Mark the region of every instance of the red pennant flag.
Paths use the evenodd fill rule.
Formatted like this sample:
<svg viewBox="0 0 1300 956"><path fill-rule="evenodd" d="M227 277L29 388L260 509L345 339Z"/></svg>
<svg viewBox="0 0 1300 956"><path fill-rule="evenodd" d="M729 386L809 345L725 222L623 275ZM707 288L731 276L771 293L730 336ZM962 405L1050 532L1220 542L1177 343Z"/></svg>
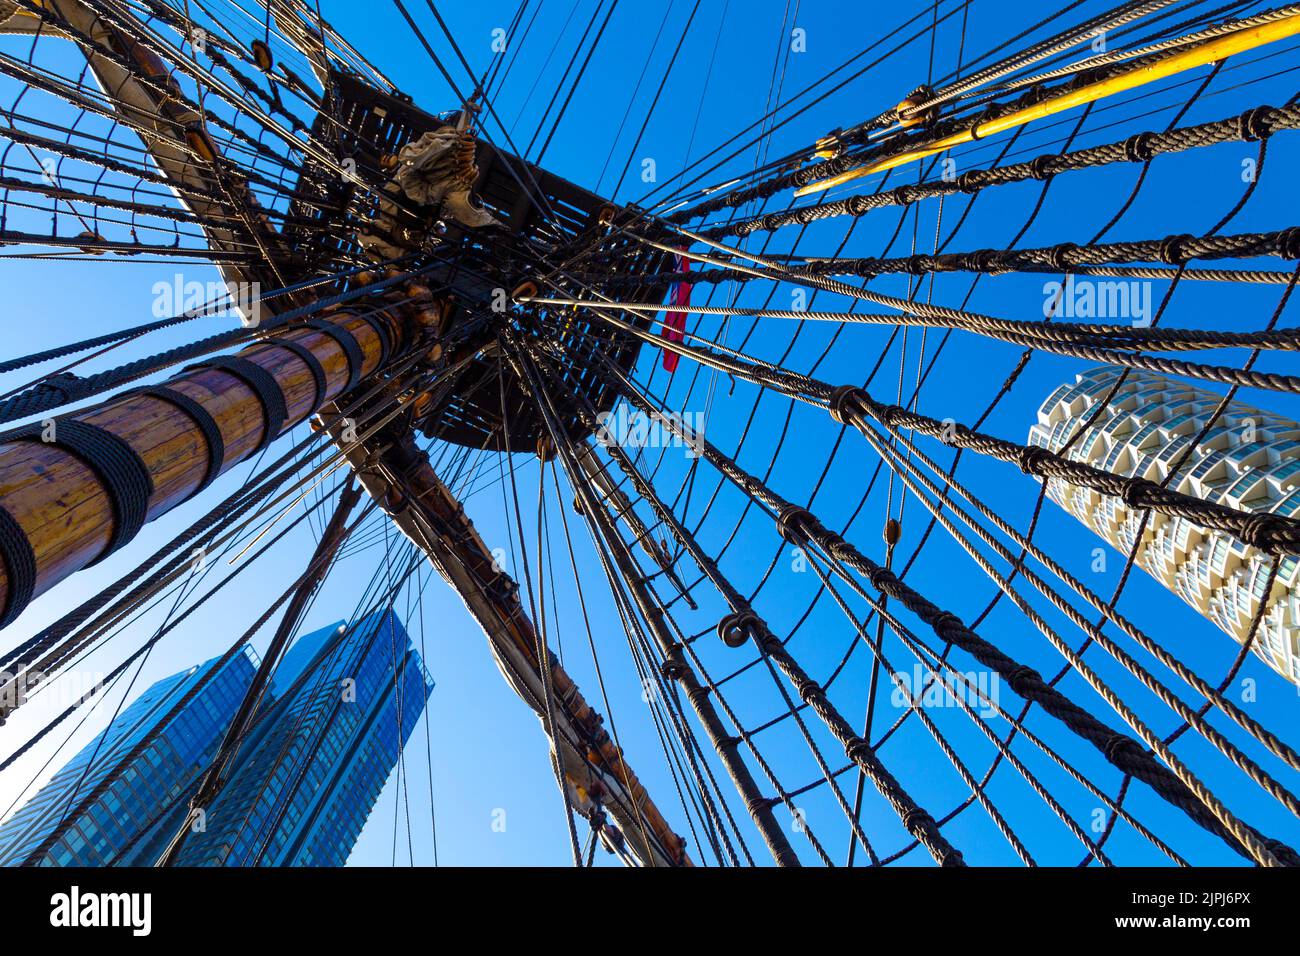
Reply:
<svg viewBox="0 0 1300 956"><path fill-rule="evenodd" d="M665 325L660 334L666 341L682 343L686 320L686 312L667 311ZM670 291L670 301L673 306L689 306L691 298L691 284L684 282L674 283ZM664 348L662 361L664 369L670 373L674 372L678 364L679 354ZM690 271L690 261L681 255L677 256L677 271L683 273Z"/></svg>

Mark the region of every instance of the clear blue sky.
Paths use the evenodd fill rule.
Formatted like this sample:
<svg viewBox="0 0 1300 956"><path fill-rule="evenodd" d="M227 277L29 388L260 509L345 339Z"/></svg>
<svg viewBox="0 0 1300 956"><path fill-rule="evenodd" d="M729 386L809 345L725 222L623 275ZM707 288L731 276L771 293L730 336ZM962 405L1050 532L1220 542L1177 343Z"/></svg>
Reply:
<svg viewBox="0 0 1300 956"><path fill-rule="evenodd" d="M631 156L633 167L616 198L632 202L651 188L638 179L642 159L654 159L661 183L754 120L773 96L784 100L930 4L708 0L699 4L670 79L635 151L632 144L695 3L622 0L545 157L546 167L588 188L608 190ZM505 685L460 600L436 579L423 593L423 620L407 624L437 682L428 713L430 738L417 731L407 752L413 862L433 862L425 747L431 752L440 862L472 865L567 864L567 831L539 722ZM0 262L9 299L10 354L33 351L147 318L155 282L177 272L206 281L211 272L191 267ZM1258 147L1242 144L1159 158L1141 194L1109 238L1148 238L1209 229L1242 194L1242 164ZM588 542L578 537L578 558L615 726L637 772L679 828L686 824L619 625ZM778 130L771 156L888 109L919 83L954 70L961 41L960 3L948 2L934 43L917 41ZM314 539L305 527L153 652L131 692L223 649L296 574ZM523 149L595 8L594 0L546 1L493 105ZM807 502L839 430L823 413L766 394L739 460L790 499ZM321 1L324 15L418 104L434 112L459 106L393 4ZM796 573L766 517L751 509L722 567L749 594L772 568L755 603L779 635L790 632L816 589L814 575ZM971 423L987 405L1020 355L1017 348L955 333L919 399L921 412ZM1123 165L1058 179L1021 247L1087 240L1120 207L1138 167ZM1227 637L1141 573L1134 573L1120 607L1212 681L1223 673L1238 649ZM2 642L14 645L138 561L248 477L247 464L146 530L127 550L37 600ZM1281 104L1295 92L1295 43L1282 56L1229 63L1184 122L1222 118L1259 103ZM1162 324L1237 329L1261 328L1277 300L1278 288L1184 283ZM968 622L986 606L996 588L938 528L908 580ZM945 814L964 793L950 766L912 719L880 756L934 816ZM708 438L732 454L754 401L754 389L701 375L684 360L669 393L675 407L706 412ZM1270 835L1300 843L1300 823L1189 734L1177 750L1244 818ZM989 791L1043 863L1074 864L1083 850L1006 766ZM1285 134L1273 140L1260 187L1227 232L1275 229L1296 223L1295 144ZM1137 104L1132 97L1098 106L1074 142L1079 147L1165 126L1194 85L1165 85ZM1042 185L1003 187L977 204L949 249L1007 246L1029 215ZM1037 354L985 430L1022 441L1041 399L1085 364ZM1036 538L1095 589L1109 596L1123 559L1111 551L1106 572L1090 571L1095 538L1049 503ZM854 510L876 461L860 436L850 433L813 508L837 528ZM559 642L566 666L601 711L600 694L559 537L555 539ZM494 29L509 26L515 3L485 1L439 5L476 74L490 64ZM853 633L824 597L789 647L808 670L823 680L850 647ZM805 371L821 356L834 328L764 320L744 349ZM1235 863L1239 859L1136 784L1127 807L1199 862ZM1023 529L1037 486L1012 467L967 459L958 474ZM1001 0L973 0L963 42L966 60L1032 24L1042 7ZM973 311L1026 318L1041 317L1045 275L982 279L968 303ZM1056 673L1061 658L1005 600L981 626L981 633L1046 674ZM818 377L834 383L862 381L889 334L880 326L851 326L817 368ZM1259 685L1248 712L1296 745L1297 692L1251 657L1240 674ZM374 547L343 562L311 612L308 629L348 615L383 552ZM1015 857L983 813L974 808L944 830L973 863L1015 863ZM395 777L384 792L351 862L388 865L394 858L395 811L402 797ZM818 771L787 720L761 738L788 787L810 783ZM1113 794L1119 778L1091 748L1066 739L1056 723L1038 713L1029 722L1073 764ZM823 786L797 801L837 862L848 845L838 809ZM1023 743L1017 750L1085 827L1097 801ZM752 671L729 688L750 726L776 716L782 705L766 675ZM499 486L469 496L467 509L491 547L511 547ZM1087 659L1166 734L1174 719L1094 648ZM888 208L861 220L843 255L881 255L900 219ZM931 714L980 776L992 750L956 711ZM833 695L853 723L861 720L869 658L857 648ZM887 487L883 479L847 537L878 559ZM885 854L902 845L894 814L868 786L863 826ZM727 490L710 509L700 534L707 547L722 546L744 503ZM1072 114L1022 135L1014 158L1055 151L1078 117ZM905 222L892 254L933 248L936 203ZM1117 861L1161 863L1164 858L1123 825L1108 845ZM16 780L37 775L53 748L44 745L0 779L0 811L16 796ZM426 6L406 4L461 86L469 84ZM809 228L799 252L831 256L843 238L844 219ZM535 559L536 466L518 459L529 553ZM105 671L149 634L143 625L112 641L84 665ZM696 645L715 675L727 673L748 657L707 637ZM36 703L9 722L0 745L24 739L54 711ZM970 285L969 274L939 276L933 301L955 306ZM898 386L900 356L897 342L872 388L891 400ZM924 526L921 507L907 503L900 557L908 558ZM1296 398L1242 390L1241 400L1300 417ZM121 689L106 697L63 754L71 755L117 704ZM1120 723L1076 676L1061 687L1113 725ZM670 450L657 480L671 497L688 462ZM958 171L992 160L1002 140L964 150ZM689 515L698 522L717 477L702 470ZM689 634L717 620L718 602L680 617ZM842 750L819 728L812 731L833 769L843 764ZM753 146L705 181L757 165ZM903 376L910 389L921 339L912 331ZM396 860L408 863L405 809L399 814ZM945 237L966 205L958 199L942 207ZM871 288L904 296L906 277L884 277ZM783 54L794 26L806 31L806 52ZM741 320L721 339L735 348L749 326ZM649 378L660 353L644 351L638 375ZM741 825L757 859L765 853L748 823ZM768 289L754 288L739 303L760 305ZM786 252L794 236L782 233L767 251ZM1109 6L1084 2L1070 22ZM507 811L504 834L491 828L496 809ZM771 302L787 308L791 289L782 287ZM842 310L846 303L826 297L814 307ZM830 195L875 189L875 179ZM910 671L911 661L892 644L893 659ZM1286 69L1283 75L1236 89L1241 83ZM701 333L714 337L720 323L706 320ZM885 699L881 721L898 715Z"/></svg>

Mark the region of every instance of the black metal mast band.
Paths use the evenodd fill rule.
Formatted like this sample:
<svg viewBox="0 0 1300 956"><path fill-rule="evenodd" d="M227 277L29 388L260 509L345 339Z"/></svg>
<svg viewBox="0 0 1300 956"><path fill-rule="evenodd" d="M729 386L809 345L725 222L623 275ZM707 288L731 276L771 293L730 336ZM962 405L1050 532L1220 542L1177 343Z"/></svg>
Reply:
<svg viewBox="0 0 1300 956"><path fill-rule="evenodd" d="M265 428L262 439L252 452L259 452L268 446L280 433L288 417L286 401L282 390L275 377L254 362L233 356L214 356L187 368L192 369L207 367L217 368L238 378L250 387L258 397L262 408Z"/></svg>

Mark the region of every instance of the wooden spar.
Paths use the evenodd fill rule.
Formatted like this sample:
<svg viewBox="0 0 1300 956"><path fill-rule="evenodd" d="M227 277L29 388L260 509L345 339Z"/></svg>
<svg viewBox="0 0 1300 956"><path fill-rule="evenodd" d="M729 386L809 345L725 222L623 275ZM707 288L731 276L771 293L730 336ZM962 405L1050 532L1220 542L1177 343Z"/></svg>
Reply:
<svg viewBox="0 0 1300 956"><path fill-rule="evenodd" d="M99 85L127 108L114 107L123 124L138 131L151 159L175 188L189 188L188 194L175 193L179 204L207 220L202 228L214 257L233 249L242 249L250 239L258 245L262 257L257 268L228 264L218 267L226 284L262 282L278 285L290 284L279 263L285 254L281 242L244 181L222 164L220 155L206 128L203 116L173 96L159 93L157 89L180 92L169 66L129 32L130 16L123 16L121 28L113 26L85 0L44 0L42 7L67 22L73 30L114 53L132 69L85 46L86 59ZM40 17L21 9L3 24L4 32L64 34ZM241 222L237 228L211 224L234 214ZM231 197L229 204L202 199L203 194ZM141 82L141 77L148 77L153 85Z"/></svg>
<svg viewBox="0 0 1300 956"><path fill-rule="evenodd" d="M1067 89L1044 101L977 124L970 128L913 150L906 151L810 184L794 191L796 198L824 191L849 181L878 172L883 172L961 145L1172 76L1300 33L1300 14L1294 14L1275 21L1228 34L1076 89Z"/></svg>
<svg viewBox="0 0 1300 956"><path fill-rule="evenodd" d="M152 484L145 508L145 521L155 519L198 491L208 474L210 444L195 418L176 404L147 394L126 394L54 421L53 442L34 438L0 441L0 507L30 548L36 570L28 600L105 555L117 518L107 481L81 457L59 443L60 426L69 420L95 426L124 441L142 464ZM266 371L283 395L286 414L281 433L297 425L344 390L352 375L348 355L335 335L317 329L284 327L276 338L305 347L319 362L327 381L323 396L317 396L315 376L308 362L287 346L268 342L254 343L234 355ZM193 400L215 421L224 448L219 471L224 471L250 456L264 442L267 417L262 398L246 380L220 367L193 367L160 384ZM380 310L340 309L324 315L356 340L362 359L361 378L380 368L386 339L391 344L392 359L410 351L417 339L400 305ZM12 620L26 603L9 555L0 562L0 620ZM18 603L10 607L16 584Z"/></svg>
<svg viewBox="0 0 1300 956"><path fill-rule="evenodd" d="M371 458L359 447L346 454L362 484L401 529L426 555L442 577L458 592L486 634L497 663L514 690L540 716L542 687L537 633L521 602L516 582L500 568L459 503L433 471L426 455L407 436ZM555 744L567 782L580 806L600 796L601 809L614 819L630 850L646 865L693 866L684 841L671 827L602 725L603 721L547 647L557 729Z"/></svg>

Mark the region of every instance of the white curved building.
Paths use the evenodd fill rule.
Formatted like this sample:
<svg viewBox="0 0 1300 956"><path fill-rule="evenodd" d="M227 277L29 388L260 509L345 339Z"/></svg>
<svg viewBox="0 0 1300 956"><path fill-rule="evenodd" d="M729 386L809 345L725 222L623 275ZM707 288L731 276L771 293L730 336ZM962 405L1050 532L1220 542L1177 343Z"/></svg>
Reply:
<svg viewBox="0 0 1300 956"><path fill-rule="evenodd" d="M1220 395L1155 373L1130 370L1120 389L1095 421L1084 427L1123 370L1105 365L1077 376L1075 384L1058 387L1042 405L1028 443L1059 452L1082 427L1066 453L1070 458L1122 475L1162 482L1221 401ZM1188 520L1151 513L1135 562L1240 643L1245 640L1262 598L1268 603L1252 650L1272 668L1300 685L1300 558L1285 556L1270 594L1263 595L1272 558L1225 533L1211 531ZM1234 401L1179 469L1169 488L1244 510L1300 514L1300 423ZM1141 514L1112 497L1056 479L1048 480L1047 495L1125 555L1131 550Z"/></svg>

